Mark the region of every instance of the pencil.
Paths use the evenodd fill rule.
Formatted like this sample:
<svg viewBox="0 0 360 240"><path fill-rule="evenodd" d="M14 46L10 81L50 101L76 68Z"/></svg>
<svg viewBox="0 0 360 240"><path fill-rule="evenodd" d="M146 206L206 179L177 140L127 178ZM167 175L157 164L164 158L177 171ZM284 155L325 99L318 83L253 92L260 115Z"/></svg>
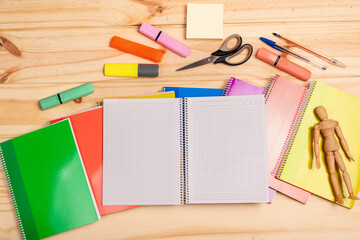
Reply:
<svg viewBox="0 0 360 240"><path fill-rule="evenodd" d="M328 57L325 55L315 51L309 48L294 42L276 33L273 33L274 36L286 42L299 48L312 54L329 63L339 67L345 68L346 66L346 65L337 60L333 58Z"/></svg>

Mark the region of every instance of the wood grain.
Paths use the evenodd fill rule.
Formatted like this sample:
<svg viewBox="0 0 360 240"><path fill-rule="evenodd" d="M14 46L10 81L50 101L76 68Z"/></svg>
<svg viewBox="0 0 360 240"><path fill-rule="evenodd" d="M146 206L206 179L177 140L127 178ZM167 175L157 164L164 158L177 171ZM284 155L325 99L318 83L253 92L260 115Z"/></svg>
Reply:
<svg viewBox="0 0 360 240"><path fill-rule="evenodd" d="M34 30L30 32L22 30L3 31L3 34L19 39L16 43L24 55L20 59L5 52L0 53L0 82L11 83L44 83L51 82L58 83L98 81L124 82L129 81L136 82L159 81L166 82L176 81L180 78L188 81L219 80L219 75L226 77L233 76L252 81L264 79L277 72L276 68L266 64L253 57L246 64L235 67L221 64L205 66L185 71L175 72L177 68L192 62L209 56L212 50L216 50L221 44L221 40L184 40L183 42L191 47L192 51L190 56L185 59L166 49L144 36L138 33L138 27L129 26L120 28L92 28L49 30ZM348 65L346 69L330 66L325 72L296 59L294 61L310 69L313 73L312 78L320 80L340 77L352 78L360 76L360 52L356 51L360 44L360 30L358 22L333 22L329 23L314 23L309 25L300 23L261 24L248 24L240 25L234 24L224 25L224 37L236 32L242 35L244 43L252 44L256 52L259 47L266 47L259 39L259 36L265 36L270 38L271 32L275 30L310 46L316 46L316 49L342 61ZM114 62L134 62L151 63L151 62L109 47L109 41L115 34L166 51L160 70L160 77L155 79L137 79L106 77L102 73L104 63ZM164 26L162 29L174 37L182 39L186 29L182 26ZM311 55L304 53L308 57L325 65L325 63Z"/></svg>
<svg viewBox="0 0 360 240"><path fill-rule="evenodd" d="M94 106L97 100L105 98L121 98L144 95L159 92L163 86L178 86L223 88L228 77L233 76L263 87L270 76L278 73L300 84L306 84L252 57L246 64L236 67L231 67L220 64L206 66L182 72L174 72L177 68L208 56L222 44L220 40L185 40L185 17L187 1L133 0L43 1L28 0L24 1L10 0L1 2L0 15L0 36L9 39L21 52L21 57L16 57L0 47L0 142L4 141L44 126L47 121L88 109ZM273 204L230 204L174 206L148 206L105 216L98 222L54 236L48 239L121 239L125 240L150 239L196 239L250 239L254 240L321 239L360 239L360 205L358 201L351 211L313 195L308 204L303 205L278 193ZM224 36L239 32L245 43L253 44L254 50L266 46L257 38L261 36L274 39L270 33L277 32L329 55L348 65L344 70L330 65L325 72L299 61L289 58L312 71L312 78L324 82L360 97L360 4L359 0L339 1L320 0L316 1L280 0L219 1L209 0L208 3L224 3ZM160 76L156 78L135 78L105 77L102 72L104 63L117 62L150 62L110 48L109 41L114 34L166 51L165 57L160 65ZM166 32L190 46L192 51L188 58L182 58L138 33L138 26L144 21L157 25ZM80 105L72 102L44 111L39 108L39 99L79 85L85 82L93 82L96 92L84 98ZM0 240L19 239L20 235L4 177L0 175ZM326 65L326 63L296 49L296 51ZM287 45L279 41L283 47Z"/></svg>
<svg viewBox="0 0 360 240"><path fill-rule="evenodd" d="M200 3L204 2L200 0L183 1L179 0L164 1L158 0L127 0L119 1L115 0L101 1L79 1L65 0L59 1L43 0L39 1L29 0L24 1L12 0L2 2L0 10L0 29L20 29L53 28L86 27L90 26L101 27L138 25L145 21L155 25L173 24L185 24L186 3ZM259 23L278 22L303 22L326 21L360 21L360 2L356 0L339 1L333 0L302 1L294 0L266 0L262 1L256 0L241 1L233 0L209 0L205 3L224 3L224 23L234 23L255 22Z"/></svg>

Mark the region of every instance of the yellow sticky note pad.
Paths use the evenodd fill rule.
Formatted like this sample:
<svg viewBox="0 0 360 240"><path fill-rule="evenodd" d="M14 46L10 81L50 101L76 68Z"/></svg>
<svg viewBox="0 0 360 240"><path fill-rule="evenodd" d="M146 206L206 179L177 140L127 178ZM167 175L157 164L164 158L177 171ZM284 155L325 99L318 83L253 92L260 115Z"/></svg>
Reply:
<svg viewBox="0 0 360 240"><path fill-rule="evenodd" d="M210 39L223 39L223 4L187 4L187 29L186 36L187 38Z"/></svg>

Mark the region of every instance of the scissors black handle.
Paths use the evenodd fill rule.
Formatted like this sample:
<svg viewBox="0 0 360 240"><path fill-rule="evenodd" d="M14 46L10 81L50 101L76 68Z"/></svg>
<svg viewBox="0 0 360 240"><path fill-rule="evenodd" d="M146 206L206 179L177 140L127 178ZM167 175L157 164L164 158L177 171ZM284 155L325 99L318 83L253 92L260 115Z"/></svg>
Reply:
<svg viewBox="0 0 360 240"><path fill-rule="evenodd" d="M224 63L228 65L234 66L242 64L246 62L252 56L253 50L252 46L249 44L244 44L242 47L242 39L240 35L236 34L233 34L227 38L221 46L220 49L212 53L213 56L217 56L218 58L213 62L216 63ZM247 55L244 59L239 62L234 63L230 62L230 59L236 56L246 49L249 51ZM228 42L232 39L237 39L237 44L233 47L230 50L227 46Z"/></svg>
<svg viewBox="0 0 360 240"><path fill-rule="evenodd" d="M233 66L240 65L244 63L249 60L249 59L252 55L253 51L253 47L249 44L245 44L239 48L235 53L230 55L222 56L217 59L216 59L214 63L225 63L225 64ZM246 49L248 49L248 54L242 61L235 63L230 62L230 59L236 56Z"/></svg>
<svg viewBox="0 0 360 240"><path fill-rule="evenodd" d="M242 39L240 35L236 34L233 34L227 38L218 50L212 53L211 55L216 56L223 56L228 55L232 53L235 53L240 47L242 43ZM233 38L237 39L237 43L235 46L230 49L227 46L228 42Z"/></svg>

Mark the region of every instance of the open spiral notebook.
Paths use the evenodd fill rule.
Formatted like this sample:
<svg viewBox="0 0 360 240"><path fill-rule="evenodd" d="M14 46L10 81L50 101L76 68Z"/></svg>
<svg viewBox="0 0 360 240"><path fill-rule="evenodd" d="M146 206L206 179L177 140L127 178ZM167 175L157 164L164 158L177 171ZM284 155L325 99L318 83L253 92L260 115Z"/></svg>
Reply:
<svg viewBox="0 0 360 240"><path fill-rule="evenodd" d="M166 205L190 203L236 203L267 202L269 197L268 186L266 149L264 96L237 96L235 97L213 97L174 99L114 99L104 100L104 113L103 198L103 205Z"/></svg>

